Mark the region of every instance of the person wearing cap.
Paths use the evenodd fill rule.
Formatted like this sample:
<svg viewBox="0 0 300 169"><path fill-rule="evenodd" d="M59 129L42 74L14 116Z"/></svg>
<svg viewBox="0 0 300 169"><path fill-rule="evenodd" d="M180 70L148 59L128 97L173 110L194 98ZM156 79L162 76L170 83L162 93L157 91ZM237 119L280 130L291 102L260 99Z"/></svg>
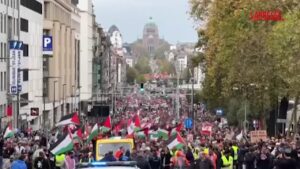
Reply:
<svg viewBox="0 0 300 169"><path fill-rule="evenodd" d="M231 156L231 152L229 150L225 150L222 156L221 161L221 169L233 169L233 157Z"/></svg>

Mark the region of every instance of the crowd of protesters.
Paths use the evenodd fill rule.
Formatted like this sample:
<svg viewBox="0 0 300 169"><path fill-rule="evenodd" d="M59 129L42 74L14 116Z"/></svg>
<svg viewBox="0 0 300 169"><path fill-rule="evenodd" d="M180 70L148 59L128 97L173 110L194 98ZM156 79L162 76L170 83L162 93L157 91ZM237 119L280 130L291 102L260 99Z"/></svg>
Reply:
<svg viewBox="0 0 300 169"><path fill-rule="evenodd" d="M116 152L108 152L101 161L137 161L137 164L140 169L179 169L187 168L192 169L290 169L300 169L300 140L285 137L280 139L272 138L259 142L251 143L247 137L240 139L236 139L236 135L240 130L222 124L223 122L210 113L205 111L203 107L199 106L196 110L196 126L195 130L188 130L184 129L179 133L185 139L185 143L182 147L169 149L162 137L154 140L147 138L141 138L135 137L135 150L126 150L122 147ZM75 169L77 163L91 162L95 162L94 152L94 148L92 144L75 144L73 151L68 152L64 154L53 156L49 150L50 144L54 144L56 137L54 132L48 135L40 131L32 132L22 131L18 131L13 138L6 140L1 136L0 141L0 168L7 169ZM171 112L173 111L171 103L160 98L153 103L146 100L139 100L134 108L126 107L133 104L127 101L119 100L117 104L123 112L113 116L113 123L119 122L123 119L127 118L138 108L141 119L148 119L156 120L158 116L160 121L150 128L159 128L162 126L169 128L179 123L174 121L174 116ZM207 122L213 125L212 135L201 135L201 123ZM105 135L107 137L125 134L120 131L123 125L119 125L118 131L112 131ZM181 117L182 120L187 117L188 107L183 106ZM164 107L155 106L154 108L150 106L160 104L164 103ZM187 137L192 136L192 139Z"/></svg>

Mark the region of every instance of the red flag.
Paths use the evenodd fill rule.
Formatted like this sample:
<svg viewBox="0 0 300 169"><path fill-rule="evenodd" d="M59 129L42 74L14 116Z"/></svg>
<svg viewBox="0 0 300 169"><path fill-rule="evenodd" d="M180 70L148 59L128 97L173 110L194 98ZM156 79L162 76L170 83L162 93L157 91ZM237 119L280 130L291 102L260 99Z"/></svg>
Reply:
<svg viewBox="0 0 300 169"><path fill-rule="evenodd" d="M76 114L75 112L71 120L72 122L78 125L80 125L80 120L78 116L78 115L77 111Z"/></svg>
<svg viewBox="0 0 300 169"><path fill-rule="evenodd" d="M183 124L181 123L176 126L176 130L177 132L181 132L181 131L183 128Z"/></svg>
<svg viewBox="0 0 300 169"><path fill-rule="evenodd" d="M140 119L138 115L135 115L132 122L133 122L136 128L139 127L140 129L141 126Z"/></svg>
<svg viewBox="0 0 300 169"><path fill-rule="evenodd" d="M82 129L80 128L75 132L77 132L77 136L81 139L83 139Z"/></svg>
<svg viewBox="0 0 300 169"><path fill-rule="evenodd" d="M6 108L6 114L9 118L10 117L13 115L13 111L12 106L10 103Z"/></svg>
<svg viewBox="0 0 300 169"><path fill-rule="evenodd" d="M103 125L105 128L110 128L111 130L111 119L109 115L104 122Z"/></svg>

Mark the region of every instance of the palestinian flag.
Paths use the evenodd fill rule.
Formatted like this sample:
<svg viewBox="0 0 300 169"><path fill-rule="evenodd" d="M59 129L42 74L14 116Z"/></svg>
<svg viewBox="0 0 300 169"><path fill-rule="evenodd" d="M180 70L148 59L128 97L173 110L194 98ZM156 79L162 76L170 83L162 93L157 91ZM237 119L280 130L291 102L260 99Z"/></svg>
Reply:
<svg viewBox="0 0 300 169"><path fill-rule="evenodd" d="M3 137L4 139L13 137L14 135L13 128L12 130L12 125L9 123L5 129L4 132L4 136Z"/></svg>
<svg viewBox="0 0 300 169"><path fill-rule="evenodd" d="M141 127L140 120L138 115L135 115L132 119L128 121L128 128L127 126L128 135L134 135L132 134L136 131L139 131Z"/></svg>
<svg viewBox="0 0 300 169"><path fill-rule="evenodd" d="M156 141L159 137L158 131L150 130L150 132L149 130L150 140L155 140Z"/></svg>
<svg viewBox="0 0 300 169"><path fill-rule="evenodd" d="M61 118L60 123L59 121L56 125L56 127L63 126L71 124L78 125L80 125L80 120L77 113L74 113L66 115Z"/></svg>
<svg viewBox="0 0 300 169"><path fill-rule="evenodd" d="M105 133L111 130L111 120L110 116L108 116L101 127L100 131L101 129L101 132Z"/></svg>
<svg viewBox="0 0 300 169"><path fill-rule="evenodd" d="M89 142L94 139L94 138L98 136L99 132L99 127L97 123L96 123L92 129L92 130L88 137L87 142Z"/></svg>
<svg viewBox="0 0 300 169"><path fill-rule="evenodd" d="M140 130L141 126L140 119L138 115L135 115L132 120L132 123L134 123L134 128L135 126L134 131L136 131Z"/></svg>
<svg viewBox="0 0 300 169"><path fill-rule="evenodd" d="M50 146L50 152L54 155L58 155L63 154L72 150L73 150L73 145L74 147L73 141L70 134L65 134L65 135L59 138L55 143Z"/></svg>
<svg viewBox="0 0 300 169"><path fill-rule="evenodd" d="M171 131L170 135L173 136L177 134L178 133L180 133L183 128L183 124L181 123L179 124L171 130Z"/></svg>
<svg viewBox="0 0 300 169"><path fill-rule="evenodd" d="M177 134L177 135L170 138L167 143L167 147L171 150L174 148L178 149L182 148L185 143L184 140L180 135L181 134Z"/></svg>
<svg viewBox="0 0 300 169"><path fill-rule="evenodd" d="M163 129L162 130L161 128L157 130L158 137L160 137L164 139L165 140L167 140L169 135L169 132L167 130Z"/></svg>
<svg viewBox="0 0 300 169"><path fill-rule="evenodd" d="M146 136L150 135L149 134L149 128L144 128L137 131L138 132L143 132L145 135Z"/></svg>
<svg viewBox="0 0 300 169"><path fill-rule="evenodd" d="M142 131L138 131L140 132L135 133L135 136L139 138L146 138L146 136L144 132Z"/></svg>
<svg viewBox="0 0 300 169"><path fill-rule="evenodd" d="M83 139L82 129L81 128L77 129L72 135L74 141L75 140L79 142L81 142Z"/></svg>

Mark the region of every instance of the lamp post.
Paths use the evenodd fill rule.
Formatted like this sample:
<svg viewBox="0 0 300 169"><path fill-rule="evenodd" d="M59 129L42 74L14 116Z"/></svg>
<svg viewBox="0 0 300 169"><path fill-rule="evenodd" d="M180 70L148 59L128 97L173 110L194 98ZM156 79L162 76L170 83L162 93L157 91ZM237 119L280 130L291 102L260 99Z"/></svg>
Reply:
<svg viewBox="0 0 300 169"><path fill-rule="evenodd" d="M243 92L244 96L244 119L243 126L245 133L247 129L247 122L248 124L247 117L247 103L246 103L248 96L247 98L248 88L250 87L254 87L257 85L253 83L249 83L251 84L242 85L239 89L239 87L233 87L233 90L241 90Z"/></svg>
<svg viewBox="0 0 300 169"><path fill-rule="evenodd" d="M55 101L56 97L55 98L56 90L56 83L59 81L53 81L54 88L53 92L54 90L53 97L53 126L55 126L56 120L56 112L55 109L56 111L55 107L55 103L56 99Z"/></svg>
<svg viewBox="0 0 300 169"><path fill-rule="evenodd" d="M74 103L75 105L76 100L75 95L76 97L75 92L76 94L75 89L75 85L72 85L72 90L71 103L71 113L75 112L74 111ZM75 102L74 101L75 99Z"/></svg>
<svg viewBox="0 0 300 169"><path fill-rule="evenodd" d="M62 114L61 112L62 116L64 116L65 108L65 88L66 84L63 84L63 105Z"/></svg>

